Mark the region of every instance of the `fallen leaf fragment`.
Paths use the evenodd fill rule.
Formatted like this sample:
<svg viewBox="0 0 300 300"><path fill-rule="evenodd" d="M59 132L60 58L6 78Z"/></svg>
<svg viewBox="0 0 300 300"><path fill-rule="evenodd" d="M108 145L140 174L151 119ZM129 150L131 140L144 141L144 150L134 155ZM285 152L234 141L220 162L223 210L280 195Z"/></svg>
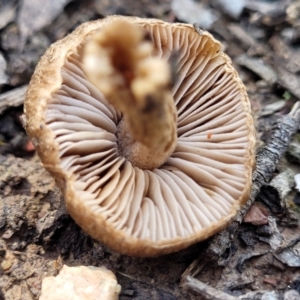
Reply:
<svg viewBox="0 0 300 300"><path fill-rule="evenodd" d="M32 140L28 140L26 144L25 143L25 147L24 147L27 152L32 152L36 149L35 148L32 142L30 141Z"/></svg>
<svg viewBox="0 0 300 300"><path fill-rule="evenodd" d="M268 212L266 208L261 205L254 203L250 208L244 218L244 222L246 223L250 223L257 226L267 224L268 222Z"/></svg>
<svg viewBox="0 0 300 300"><path fill-rule="evenodd" d="M262 59L261 58L257 58L251 57L246 54L242 54L236 58L236 63L247 68L269 83L274 84L278 79L276 72L273 68Z"/></svg>

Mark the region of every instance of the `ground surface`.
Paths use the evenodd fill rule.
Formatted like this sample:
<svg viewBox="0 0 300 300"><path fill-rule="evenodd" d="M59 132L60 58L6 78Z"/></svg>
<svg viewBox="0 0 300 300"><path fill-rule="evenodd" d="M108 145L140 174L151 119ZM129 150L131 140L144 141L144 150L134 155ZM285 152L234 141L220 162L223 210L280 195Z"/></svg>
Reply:
<svg viewBox="0 0 300 300"><path fill-rule="evenodd" d="M225 51L231 58L248 90L258 133L258 147L262 145L272 123L279 116L287 113L295 102L300 100L300 2L287 0L277 1L222 1L202 1L195 3L188 1L135 1L131 0L95 1L73 1L1 0L0 5L0 263L0 299L11 300L38 299L42 280L45 276L56 275L63 265L104 265L115 273L122 289L119 299L202 299L179 287L182 274L190 264L200 257L196 265L201 267L196 277L202 281L222 291L237 295L256 290L268 290L282 293L292 288L300 291L300 259L297 239L300 235L298 221L300 214L300 198L294 187L293 172L298 173L300 160L300 138L296 136L288 152L279 164L275 175L282 174L288 192L278 196L275 191L279 186L267 186L240 228L231 249L235 254L226 267L213 267L217 264L207 259L204 250L208 242L198 244L178 253L157 258L141 259L119 255L87 236L71 219L65 209L62 196L52 179L43 168L35 154L33 146L23 131L20 120L24 92L37 62L48 46L71 31L83 22L112 14L135 15L145 17L154 17L169 21L197 22L199 26L206 27L223 43ZM273 252L278 241L286 244L282 251ZM294 244L289 244L289 240L295 240Z"/></svg>

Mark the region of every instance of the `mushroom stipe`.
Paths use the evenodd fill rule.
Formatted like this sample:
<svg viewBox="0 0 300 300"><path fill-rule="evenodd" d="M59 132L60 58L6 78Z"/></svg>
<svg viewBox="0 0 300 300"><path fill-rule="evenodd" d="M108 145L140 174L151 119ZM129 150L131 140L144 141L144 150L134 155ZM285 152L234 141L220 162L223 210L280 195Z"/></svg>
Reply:
<svg viewBox="0 0 300 300"><path fill-rule="evenodd" d="M53 44L41 59L32 77L25 99L25 127L35 146L43 164L54 178L63 192L67 209L76 222L89 234L115 250L125 254L137 256L155 256L177 251L211 236L228 225L249 196L254 162L255 134L248 97L245 88L220 44L207 32L198 30L187 24L171 24L159 20L112 16L104 19L83 24L65 38ZM172 74L174 62L174 53L176 53L176 75Z"/></svg>

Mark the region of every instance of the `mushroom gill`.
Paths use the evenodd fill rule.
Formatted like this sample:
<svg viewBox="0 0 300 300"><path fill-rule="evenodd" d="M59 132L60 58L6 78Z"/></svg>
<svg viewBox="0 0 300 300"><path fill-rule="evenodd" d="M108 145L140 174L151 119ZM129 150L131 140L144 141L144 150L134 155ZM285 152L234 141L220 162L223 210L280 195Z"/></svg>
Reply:
<svg viewBox="0 0 300 300"><path fill-rule="evenodd" d="M244 87L229 59L221 50L221 45L209 33L197 30L193 26L185 24L171 24L156 20L113 16L105 19L84 24L66 38L52 45L40 61L32 78L25 101L26 130L33 140L44 165L54 177L64 193L67 208L73 218L87 233L118 251L128 255L147 256L160 255L182 249L196 242L207 238L226 226L249 196L254 158L255 136L248 98ZM97 29L100 33L113 25L117 19L132 24L146 32L153 46L149 59L153 58L168 62L175 50L178 56L176 80L170 94L177 111L177 140L168 156L163 159L163 163L154 167L140 167L120 150L120 140L127 135L118 128L124 123L123 111L114 107L107 91L103 93L88 80L82 60L84 43L92 38ZM118 33L126 37L126 30ZM171 110L172 120L176 120ZM111 91L118 93L115 87ZM130 110L132 105L125 108Z"/></svg>

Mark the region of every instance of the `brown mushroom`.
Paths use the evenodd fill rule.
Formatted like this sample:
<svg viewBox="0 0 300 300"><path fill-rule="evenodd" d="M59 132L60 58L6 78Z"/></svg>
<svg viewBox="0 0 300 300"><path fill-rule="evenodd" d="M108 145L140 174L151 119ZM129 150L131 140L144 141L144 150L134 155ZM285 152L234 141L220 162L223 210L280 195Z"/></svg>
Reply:
<svg viewBox="0 0 300 300"><path fill-rule="evenodd" d="M129 255L148 256L160 255L182 249L198 241L204 240L226 226L249 196L254 158L255 136L248 97L245 88L231 64L230 59L221 51L221 45L208 33L186 24L171 24L158 20L112 16L105 19L84 24L67 37L51 46L40 61L31 80L25 103L25 119L26 129L33 141L44 165L56 180L64 194L67 208L73 218L87 233L116 250ZM171 91L169 61L173 52L177 52L178 59L176 79ZM142 84L134 91L135 79ZM150 128L142 122L149 119L151 123ZM95 70L92 65L97 62L101 62ZM127 29L119 30L120 22ZM157 132L156 122L162 126ZM143 153L147 153L147 159L143 161ZM96 89L95 84L103 91Z"/></svg>

